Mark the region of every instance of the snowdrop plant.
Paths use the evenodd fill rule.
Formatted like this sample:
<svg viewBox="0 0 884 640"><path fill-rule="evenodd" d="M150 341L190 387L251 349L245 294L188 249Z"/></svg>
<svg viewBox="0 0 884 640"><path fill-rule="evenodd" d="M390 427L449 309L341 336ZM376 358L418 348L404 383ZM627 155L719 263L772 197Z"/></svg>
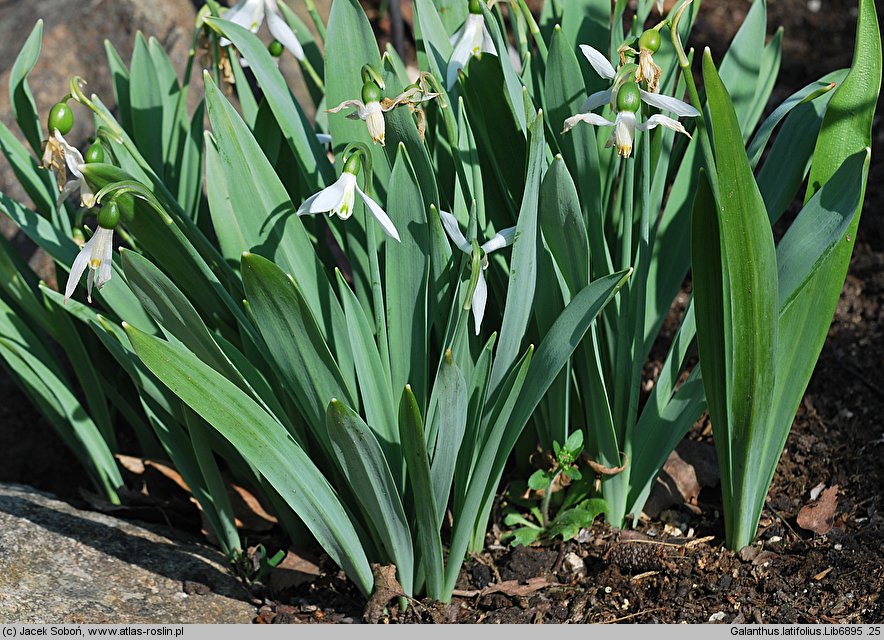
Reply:
<svg viewBox="0 0 884 640"><path fill-rule="evenodd" d="M119 502L123 482L115 461L117 428L132 428L145 457L165 459L180 472L224 551L237 559L243 547L226 487L229 478L255 492L297 544L317 543L367 597L375 588L371 563L394 564L404 594L450 600L464 557L483 546L505 469L518 443L543 450L582 437L587 496L573 496L621 527L638 514L665 459L708 406L719 447L730 545L750 539L764 477L747 482L747 469L771 471L825 334L846 269L868 163L863 142L878 87L856 72L835 72L793 95L762 122L782 39L765 44L765 2L757 0L718 69L704 59L705 99L693 84L690 54L682 49L698 10L688 5L651 30L670 39L643 35L652 0L641 0L633 32L623 33L625 3L616 3L610 29L578 43L579 3L547 3L537 18L520 1L494 7L467 0L442 13L432 0L414 0L418 81L392 49L381 54L368 20L357 0L334 0L327 22L313 12L311 29L282 3L250 1L226 13L210 1L193 38L221 51L207 58L196 110L188 112L193 52L179 81L159 42L138 37L129 62L107 45L117 109L72 83L71 97L94 115L96 146L71 171L98 210L83 209L84 200L59 201L56 177L38 166L46 139L59 150L49 166L69 168L61 140L93 133L58 109L46 135L27 83L40 51L42 24L36 26L11 71L12 111L25 143L0 123L0 147L33 204L0 195L1 211L53 258L63 294L42 283L8 245L0 241L0 357L87 468L107 501ZM284 21L302 47L310 105L298 102L271 52L254 33L261 17ZM689 302L656 377L643 380L643 369L689 269L693 237L695 302ZM872 0L861 0L857 66L880 73L880 45ZM809 175L813 193L771 259L770 228ZM752 357L783 348L771 396L756 392ZM787 327L769 341L775 316L796 327L813 324L814 350L800 351ZM761 407L776 406L776 430L760 428L738 393L748 389ZM852 115L849 146L827 108L834 99ZM606 148L582 122L614 127L613 151ZM98 217L95 234L82 248L83 219ZM610 87L580 69L581 51ZM749 206L737 227L720 211ZM741 266L752 262L759 255L758 283ZM86 300L76 288L88 268ZM512 55L476 56L479 50L509 51ZM52 356L64 352L74 376ZM233 78L234 102L222 85ZM349 106L355 119L335 115Z"/></svg>

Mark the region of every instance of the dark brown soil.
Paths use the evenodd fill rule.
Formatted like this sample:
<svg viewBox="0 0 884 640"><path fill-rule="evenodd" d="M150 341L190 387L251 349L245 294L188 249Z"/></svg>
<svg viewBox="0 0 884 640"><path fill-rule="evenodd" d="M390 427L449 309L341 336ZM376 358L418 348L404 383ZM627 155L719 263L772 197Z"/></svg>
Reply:
<svg viewBox="0 0 884 640"><path fill-rule="evenodd" d="M884 385L878 377L884 358L884 201L884 132L876 119L872 168L863 219L850 271L829 337L797 417L772 486L756 544L739 554L724 550L718 487L704 488L694 508L677 507L666 512L667 521L691 538L670 538L671 529L659 521L641 523L636 532L620 532L600 523L574 541L541 547L511 549L500 544L494 528L485 553L467 562L451 605L417 601L404 612L392 601L381 622L677 622L884 623L884 606L878 600L884 589L882 490L884 486ZM825 9L812 14L805 0L780 0L769 3L769 23L786 27L783 67L775 102L826 72L850 64L856 3L840 0L822 3ZM89 481L26 399L7 380L1 385L5 400L0 406L0 480L23 482L74 499ZM255 618L262 623L361 622L366 602L326 558L319 579L276 595L258 585L255 595L265 602ZM721 54L750 3L705 0L698 29L700 43L712 42L715 54ZM822 537L800 528L795 519L818 485L839 486L833 529ZM689 436L696 441L709 442L708 428L702 421Z"/></svg>

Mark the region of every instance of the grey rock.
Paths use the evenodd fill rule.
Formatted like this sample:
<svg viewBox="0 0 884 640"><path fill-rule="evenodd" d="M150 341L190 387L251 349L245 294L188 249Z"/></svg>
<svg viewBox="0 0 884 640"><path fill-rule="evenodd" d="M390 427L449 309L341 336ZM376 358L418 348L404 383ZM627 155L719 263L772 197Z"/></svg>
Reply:
<svg viewBox="0 0 884 640"><path fill-rule="evenodd" d="M0 623L178 623L250 623L257 613L246 590L227 571L222 553L196 543L175 540L159 531L97 513L79 510L48 495L22 485L0 484Z"/></svg>

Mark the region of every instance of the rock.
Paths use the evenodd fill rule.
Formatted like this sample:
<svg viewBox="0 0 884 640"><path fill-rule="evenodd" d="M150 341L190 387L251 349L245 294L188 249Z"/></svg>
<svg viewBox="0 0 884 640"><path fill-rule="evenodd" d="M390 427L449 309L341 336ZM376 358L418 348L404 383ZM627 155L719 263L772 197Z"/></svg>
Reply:
<svg viewBox="0 0 884 640"><path fill-rule="evenodd" d="M65 623L176 623L250 623L256 613L246 590L227 571L222 553L203 545L172 539L168 534L97 513L79 510L48 495L21 485L0 484L0 621L30 624Z"/></svg>

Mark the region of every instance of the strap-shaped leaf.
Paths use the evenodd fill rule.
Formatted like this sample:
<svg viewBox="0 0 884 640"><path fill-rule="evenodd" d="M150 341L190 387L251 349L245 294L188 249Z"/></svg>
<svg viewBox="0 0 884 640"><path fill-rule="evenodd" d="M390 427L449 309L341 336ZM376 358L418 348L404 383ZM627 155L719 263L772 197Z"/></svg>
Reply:
<svg viewBox="0 0 884 640"><path fill-rule="evenodd" d="M232 383L182 346L163 341L126 326L126 332L136 352L148 369L236 448L273 486L304 522L324 549L366 595L371 592L373 581L371 570L356 532L334 490L310 458L279 423Z"/></svg>
<svg viewBox="0 0 884 640"><path fill-rule="evenodd" d="M751 505L756 502L760 488L755 477L761 451L752 443L761 437L767 427L775 382L774 354L776 350L778 321L776 312L778 295L775 248L766 210L743 147L743 136L734 108L707 49L703 58L703 70L715 147L718 187L716 215L718 236L711 230L706 243L694 242L693 247L701 255L708 251L709 257L698 257L697 264L703 269L717 270L721 276L709 275L711 289L715 278L721 278L721 299L708 289L697 295L697 327L699 336L719 334L723 351L704 357L702 341L701 354L713 428L730 446L729 456L719 455L719 462L729 468L731 487L724 484L726 519L729 544L740 549L754 537L755 525L751 521ZM724 359L724 376L713 376L706 364L722 355ZM721 254L717 267L714 255L719 249ZM720 406L717 399L724 396L725 407ZM708 302L699 300L708 295L713 296Z"/></svg>
<svg viewBox="0 0 884 640"><path fill-rule="evenodd" d="M437 515L437 521L441 527L448 502L458 457L466 427L468 404L466 382L460 370L455 363L450 349L443 355L443 360L434 384L428 415L428 446L432 451L431 476Z"/></svg>
<svg viewBox="0 0 884 640"><path fill-rule="evenodd" d="M398 458L399 442L398 417L391 390L389 374L383 363L372 333L371 326L360 303L340 272L337 273L340 294L344 307L359 387L367 421L388 457L391 467L399 479L402 464Z"/></svg>
<svg viewBox="0 0 884 640"><path fill-rule="evenodd" d="M39 19L22 47L12 67L9 78L9 92L13 113L20 129L36 155L42 155L41 145L44 138L42 124L27 79L36 64L40 54L43 30L43 20Z"/></svg>
<svg viewBox="0 0 884 640"><path fill-rule="evenodd" d="M413 492L416 514L417 539L419 554L419 563L423 568L429 596L436 599L445 600L443 596L443 573L444 569L440 533L440 524L437 519L434 493L423 425L418 403L410 387L406 386L402 394L399 407L399 425L402 450L408 468L409 482Z"/></svg>
<svg viewBox="0 0 884 640"><path fill-rule="evenodd" d="M327 404L334 398L339 398L350 406L358 407L353 390L348 388L321 332L316 318L303 293L294 280L269 260L253 254L245 253L242 258L242 273L246 294L252 314L277 368L288 385L291 395L318 438L324 443L328 443L325 415Z"/></svg>
<svg viewBox="0 0 884 640"><path fill-rule="evenodd" d="M538 208L541 179L545 160L543 113L539 111L530 131L528 164L523 197L516 228L516 234L513 246L506 302L491 378L491 390L493 394L514 362L520 349L533 308L537 269L538 231Z"/></svg>
<svg viewBox="0 0 884 640"><path fill-rule="evenodd" d="M387 320L392 388L399 389L410 383L420 406L426 406L427 390L428 318L427 306L429 271L429 241L426 211L410 158L401 144L390 182L390 193L387 203L387 210L398 230L401 243L388 238L384 241ZM369 220L368 224L375 224L374 220Z"/></svg>
<svg viewBox="0 0 884 640"><path fill-rule="evenodd" d="M273 112L299 165L306 182L307 189L311 192L317 191L334 180L334 171L327 159L323 148L317 140L315 134L298 102L293 99L285 80L267 49L260 39L245 28L229 21L215 18L206 18L207 22L221 31L236 47L249 63L249 67L254 73L266 100Z"/></svg>
<svg viewBox="0 0 884 640"><path fill-rule="evenodd" d="M329 404L326 415L327 427L338 462L350 486L379 536L385 552L397 567L398 576L406 595L412 595L414 575L414 561L411 532L400 497L400 492L394 480L385 456L371 430L355 412L338 400L332 400Z"/></svg>

